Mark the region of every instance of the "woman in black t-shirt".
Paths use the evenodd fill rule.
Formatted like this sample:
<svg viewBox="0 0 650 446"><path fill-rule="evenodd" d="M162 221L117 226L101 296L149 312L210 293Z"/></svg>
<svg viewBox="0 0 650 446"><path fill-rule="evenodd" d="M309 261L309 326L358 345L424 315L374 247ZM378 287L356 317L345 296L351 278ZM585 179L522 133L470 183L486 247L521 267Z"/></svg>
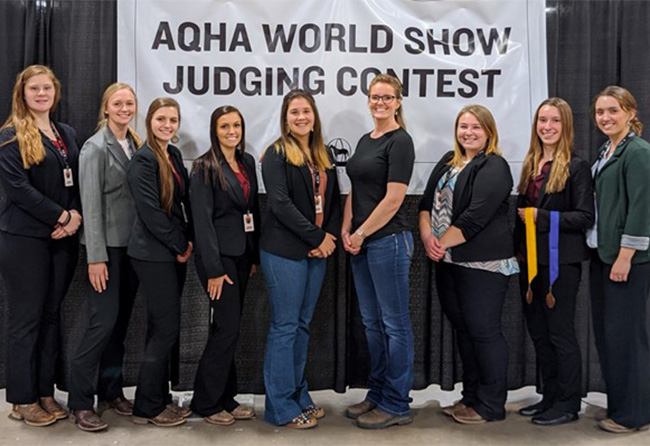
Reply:
<svg viewBox="0 0 650 446"><path fill-rule="evenodd" d="M353 156L348 160L347 170L352 186L345 207L341 234L345 250L352 254L351 265L370 354L371 368L368 384L369 392L361 403L348 407L345 415L356 420L359 427L373 429L411 423L412 418L409 393L413 380L413 337L409 309L409 271L413 248L413 240L407 220L404 200L413 169L415 156L412 140L404 128L401 105L402 89L400 81L391 75L381 74L372 79L369 89L368 107L375 123L373 131L361 137Z"/></svg>

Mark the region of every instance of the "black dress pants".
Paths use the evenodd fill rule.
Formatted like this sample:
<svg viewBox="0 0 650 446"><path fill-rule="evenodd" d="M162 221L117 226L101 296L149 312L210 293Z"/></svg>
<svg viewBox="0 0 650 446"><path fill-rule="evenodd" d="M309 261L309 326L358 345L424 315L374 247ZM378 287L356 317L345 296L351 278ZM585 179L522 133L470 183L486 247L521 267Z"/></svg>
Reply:
<svg viewBox="0 0 650 446"><path fill-rule="evenodd" d="M526 301L526 294L528 287L526 262L520 262L520 287L524 313L528 329L536 351L538 369L540 369L543 392L543 400L549 406L563 412L576 413L580 411L582 369L581 354L575 331L575 319L576 297L581 277L581 264L560 265L558 278L553 287L553 294L555 298L555 306L551 310L546 303L546 296L549 290L549 266L538 265L538 274L532 282L533 301L530 305Z"/></svg>
<svg viewBox="0 0 650 446"><path fill-rule="evenodd" d="M650 263L633 264L630 271L627 282L614 282L609 279L612 266L601 261L598 254L593 252L590 268L590 283L592 303L592 311L595 339L607 392L608 416L620 425L630 428L636 428L650 424L650 349L648 335L648 305L650 289Z"/></svg>
<svg viewBox="0 0 650 446"><path fill-rule="evenodd" d="M508 347L501 328L501 317L509 278L502 274L460 266L439 261L436 265L436 284L443 312L450 321L454 329L463 367L463 403L474 408L477 413L487 420L501 420L505 418L505 403L507 396L507 381Z"/></svg>
<svg viewBox="0 0 650 446"><path fill-rule="evenodd" d="M140 366L135 397L133 415L145 418L152 418L160 414L172 400L169 391L169 364L172 350L178 339L180 328L180 299L186 275L186 264L175 262L153 262L138 260L130 258L136 272L146 300L147 322L147 330L144 354Z"/></svg>
<svg viewBox="0 0 650 446"><path fill-rule="evenodd" d="M20 236L0 231L0 269L5 283L8 306L8 325L6 371L6 397L8 402L15 404L30 404L38 401L40 397L53 396L60 339L60 308L73 277L78 258L78 239L76 235L57 240Z"/></svg>
<svg viewBox="0 0 650 446"><path fill-rule="evenodd" d="M107 247L108 259L107 265L109 278L105 291L99 293L92 288L86 302L89 319L88 326L71 362L68 406L74 410L89 410L93 408L95 392L100 400L110 401L118 397L123 397L123 362L125 350L125 339L138 286L137 276L126 253L126 247Z"/></svg>
<svg viewBox="0 0 650 446"><path fill-rule="evenodd" d="M234 410L239 404L234 398L237 393L237 381L234 355L240 330L240 325L245 293L252 265L249 254L238 257L230 257L222 256L221 260L227 274L233 282L232 286L224 282L220 300L210 300L212 318L207 342L196 373L193 398L191 406L193 411L202 416L206 417L225 410L230 411ZM207 278L201 257L197 255L194 259L198 274L204 289L207 289Z"/></svg>

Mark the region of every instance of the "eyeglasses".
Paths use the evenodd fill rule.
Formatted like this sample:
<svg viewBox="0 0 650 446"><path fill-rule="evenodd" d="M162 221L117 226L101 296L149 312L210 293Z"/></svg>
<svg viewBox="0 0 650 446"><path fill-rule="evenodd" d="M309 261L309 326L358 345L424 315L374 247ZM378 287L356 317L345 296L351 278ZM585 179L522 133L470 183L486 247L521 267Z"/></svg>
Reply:
<svg viewBox="0 0 650 446"><path fill-rule="evenodd" d="M380 102L380 100L384 102L384 104L389 104L393 102L396 98L396 96L392 95L382 95L384 96L376 95L370 95L368 100L372 103L376 104Z"/></svg>

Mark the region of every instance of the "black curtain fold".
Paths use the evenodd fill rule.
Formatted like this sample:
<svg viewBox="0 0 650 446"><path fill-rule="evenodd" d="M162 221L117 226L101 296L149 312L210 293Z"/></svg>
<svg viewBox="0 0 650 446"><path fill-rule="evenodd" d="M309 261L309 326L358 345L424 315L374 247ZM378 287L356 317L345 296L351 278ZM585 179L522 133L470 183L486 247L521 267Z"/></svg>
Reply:
<svg viewBox="0 0 650 446"><path fill-rule="evenodd" d="M0 69L0 122L8 116L15 74L33 62L52 66L63 85L62 99L55 117L74 126L81 143L94 132L102 91L117 78L117 0L0 0L0 50L4 56ZM650 19L650 2L615 0L592 1L572 0L547 0L547 39L549 95L563 97L574 107L576 154L589 161L593 160L597 148L604 140L590 120L589 109L592 97L605 86L619 83L629 88L638 99L641 119L650 112L650 86L647 81L650 70L650 34L646 29ZM325 282L312 325L307 376L311 388L343 390L364 385L368 372L367 348L347 257L340 251L329 263ZM417 243L411 273L411 310L415 339L415 388L420 389L434 383L449 390L460 380L462 371L450 324L442 314L435 289L435 274L421 247L417 226L418 196L407 196L406 205ZM263 278L258 274L251 279L245 302L243 326L236 356L241 392L263 393L262 370L269 309ZM182 300L181 335L172 369L175 390L190 389L207 333L209 306L191 264ZM516 277L511 279L503 315L503 329L509 345L509 387L515 388L536 383L537 375L534 352L526 331ZM81 338L87 319L83 303L89 290L83 249L74 282L63 304L62 317L63 334L59 386L66 389L70 358ZM583 391L604 389L592 337L587 278L588 267L585 263L577 305L576 327L583 356ZM129 330L125 370L127 384L134 384L143 347L146 326L142 296L138 296ZM0 276L0 387L4 386L4 373L7 312L3 284ZM0 208L5 199L0 190Z"/></svg>

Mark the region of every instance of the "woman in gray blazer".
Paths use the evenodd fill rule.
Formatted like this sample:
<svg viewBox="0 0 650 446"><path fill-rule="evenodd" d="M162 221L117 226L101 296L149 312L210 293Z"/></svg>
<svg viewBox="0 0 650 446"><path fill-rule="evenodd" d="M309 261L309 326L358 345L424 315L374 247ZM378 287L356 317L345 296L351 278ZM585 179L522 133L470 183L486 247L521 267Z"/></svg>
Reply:
<svg viewBox="0 0 650 446"><path fill-rule="evenodd" d="M68 403L78 427L86 431L100 431L108 426L93 409L95 394L119 415L131 416L133 404L125 398L122 389L122 369L124 353L124 341L138 285L137 277L128 259L126 249L135 216L135 206L127 181L127 167L141 140L129 125L137 110L137 100L133 89L127 84L113 83L103 93L99 115L98 130L82 147L80 158L80 185L84 224L82 243L86 246L89 278L92 289L87 301L89 320L82 340L71 363L70 391Z"/></svg>

